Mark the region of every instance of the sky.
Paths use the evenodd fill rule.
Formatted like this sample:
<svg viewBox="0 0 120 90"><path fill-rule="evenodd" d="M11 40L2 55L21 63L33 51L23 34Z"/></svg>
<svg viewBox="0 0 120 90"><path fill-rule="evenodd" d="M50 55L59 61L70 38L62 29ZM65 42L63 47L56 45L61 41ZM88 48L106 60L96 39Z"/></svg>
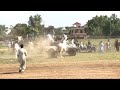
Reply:
<svg viewBox="0 0 120 90"><path fill-rule="evenodd" d="M7 25L5 26L10 27L10 25L14 26L18 23L26 23L27 25L30 16L32 15L33 16L37 14L41 15L42 19L42 25L43 23L46 27L50 25L54 26L55 28L60 27L72 26L72 24L74 24L76 22L82 23L80 24L82 25L86 24L87 21L91 19L97 15L99 16L102 15L107 15L108 17L112 15L112 14L116 14L119 19L120 17L120 11L0 11L0 25Z"/></svg>

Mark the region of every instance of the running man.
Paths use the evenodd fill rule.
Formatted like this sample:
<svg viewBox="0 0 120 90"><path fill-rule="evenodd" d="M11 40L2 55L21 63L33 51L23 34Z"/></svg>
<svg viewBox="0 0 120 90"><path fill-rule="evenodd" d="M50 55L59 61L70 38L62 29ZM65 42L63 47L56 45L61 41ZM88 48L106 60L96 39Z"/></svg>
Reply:
<svg viewBox="0 0 120 90"><path fill-rule="evenodd" d="M22 45L21 43L20 48L18 51L17 55L19 64L20 64L19 70L20 74L22 71L23 73L26 68L26 60L27 52L24 48L23 43Z"/></svg>

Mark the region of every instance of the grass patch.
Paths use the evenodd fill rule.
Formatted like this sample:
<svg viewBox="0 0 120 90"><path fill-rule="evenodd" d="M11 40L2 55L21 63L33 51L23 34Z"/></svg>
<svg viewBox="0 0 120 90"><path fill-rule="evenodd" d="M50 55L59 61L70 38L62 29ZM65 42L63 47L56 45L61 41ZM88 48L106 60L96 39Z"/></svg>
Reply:
<svg viewBox="0 0 120 90"><path fill-rule="evenodd" d="M97 49L97 51L94 53L84 53L80 52L82 53L77 53L77 55L75 56L64 56L66 57L61 59L59 58L49 58L45 57L42 55L41 54L37 55L28 55L27 59L27 63L54 63L58 62L56 63L63 62L77 62L89 60L91 61L104 60L120 60L120 52L118 52L114 51L114 43L115 39L111 39L112 47L112 48L111 52L107 52L101 53L98 52L98 47L100 41L103 41L104 45L107 41L107 39L90 39L91 43L95 45L96 45ZM2 47L4 48L0 48L0 63L2 64L6 63L4 64L14 64L18 63L18 62L15 57L15 53L11 51L13 50L12 49L10 50L9 51L7 47ZM81 39L78 41L82 41L82 42L87 44L88 39Z"/></svg>

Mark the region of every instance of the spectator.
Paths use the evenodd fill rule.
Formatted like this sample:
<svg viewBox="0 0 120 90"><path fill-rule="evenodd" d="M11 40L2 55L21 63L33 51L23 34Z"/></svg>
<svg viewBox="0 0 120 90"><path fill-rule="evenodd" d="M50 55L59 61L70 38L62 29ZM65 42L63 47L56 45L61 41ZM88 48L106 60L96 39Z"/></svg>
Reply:
<svg viewBox="0 0 120 90"><path fill-rule="evenodd" d="M119 51L119 44L118 39L116 39L114 44L116 52L117 51Z"/></svg>
<svg viewBox="0 0 120 90"><path fill-rule="evenodd" d="M17 40L14 46L14 49L16 57L17 59L17 53L20 47L19 46L17 42Z"/></svg>
<svg viewBox="0 0 120 90"><path fill-rule="evenodd" d="M99 47L99 52L104 52L104 43L101 41L100 40Z"/></svg>
<svg viewBox="0 0 120 90"><path fill-rule="evenodd" d="M109 51L111 50L111 44L109 38L108 41L106 44L106 50Z"/></svg>

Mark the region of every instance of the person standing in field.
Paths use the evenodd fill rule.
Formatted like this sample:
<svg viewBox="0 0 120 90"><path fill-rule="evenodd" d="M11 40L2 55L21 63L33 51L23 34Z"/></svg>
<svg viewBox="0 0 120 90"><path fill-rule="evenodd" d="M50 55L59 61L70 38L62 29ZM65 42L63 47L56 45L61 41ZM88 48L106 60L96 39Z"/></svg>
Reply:
<svg viewBox="0 0 120 90"><path fill-rule="evenodd" d="M17 59L17 53L20 47L19 46L17 42L17 40L14 46L14 49L16 57Z"/></svg>
<svg viewBox="0 0 120 90"><path fill-rule="evenodd" d="M22 73L25 71L26 67L26 60L27 52L24 48L23 43L22 45L21 43L20 48L17 53L17 55L18 61L20 65L19 68L19 72Z"/></svg>
<svg viewBox="0 0 120 90"><path fill-rule="evenodd" d="M104 43L101 41L100 40L99 47L99 52L104 52Z"/></svg>
<svg viewBox="0 0 120 90"><path fill-rule="evenodd" d="M9 40L8 45L8 50L10 51L11 46L11 42Z"/></svg>
<svg viewBox="0 0 120 90"><path fill-rule="evenodd" d="M111 44L109 38L108 41L106 44L106 50L109 51L111 50Z"/></svg>
<svg viewBox="0 0 120 90"><path fill-rule="evenodd" d="M89 39L88 42L88 46L91 46L91 43Z"/></svg>
<svg viewBox="0 0 120 90"><path fill-rule="evenodd" d="M12 52L14 52L14 43L15 43L12 39L11 43L12 47Z"/></svg>
<svg viewBox="0 0 120 90"><path fill-rule="evenodd" d="M84 48L84 45L82 41L80 43L80 47L83 48Z"/></svg>
<svg viewBox="0 0 120 90"><path fill-rule="evenodd" d="M116 52L117 51L119 51L119 44L118 39L116 39L114 44Z"/></svg>
<svg viewBox="0 0 120 90"><path fill-rule="evenodd" d="M87 45L88 51L91 51L91 47L92 45L90 41L91 40L88 40L88 44Z"/></svg>

